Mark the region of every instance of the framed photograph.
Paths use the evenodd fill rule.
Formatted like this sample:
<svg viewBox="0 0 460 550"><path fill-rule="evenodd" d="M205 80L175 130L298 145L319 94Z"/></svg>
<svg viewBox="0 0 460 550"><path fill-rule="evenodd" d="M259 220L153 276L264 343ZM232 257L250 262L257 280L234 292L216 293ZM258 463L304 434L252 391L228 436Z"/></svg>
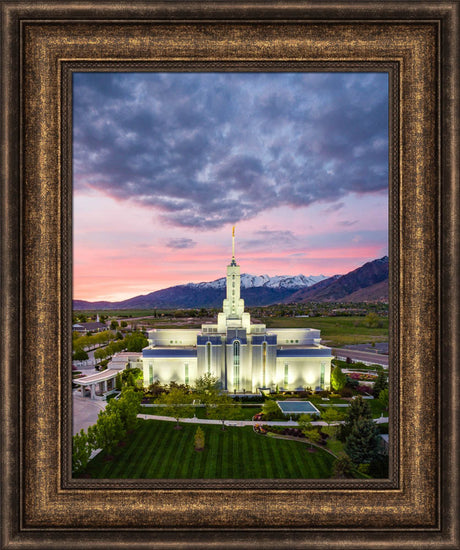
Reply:
<svg viewBox="0 0 460 550"><path fill-rule="evenodd" d="M248 548L259 545L269 548L382 547L386 546L458 548L458 413L455 399L458 382L458 206L458 3L324 3L319 6L301 2L291 4L216 2L114 4L42 3L36 5L2 2L2 106L3 110L2 215L2 460L2 548L127 547ZM238 79L238 93L244 92L243 74L266 79L272 89L295 90L300 78L311 74L325 77L375 75L388 79L388 196L390 436L388 479L86 479L72 476L72 330L73 268L77 269L73 248L72 195L94 176L118 200L135 191L137 198L161 207L170 227L184 222L185 210L170 204L185 197L161 195L159 188L129 187L129 173L118 188L109 178L121 156L109 158L101 181L99 152L90 145L105 121L98 117L98 90L112 95L146 85L147 79L160 75L173 96L180 78L220 75L221 93L209 92L216 102L233 92L228 76ZM174 250L194 243L191 233L183 236L171 230L163 236ZM221 188L214 199L214 221L223 220L222 208L230 199ZM377 87L354 99L364 105L363 117L373 109ZM195 197L207 175L196 170ZM258 169L245 156L244 177ZM199 145L190 161L205 163ZM119 125L126 151L129 130ZM170 186L173 181L170 166L163 165ZM222 225L245 219L232 214ZM114 79L110 75L125 75L122 87ZM231 300L222 309L232 319ZM221 150L221 176L225 177L224 154ZM210 213L209 197L199 203ZM86 110L85 129L77 116ZM116 219L113 223L121 227L130 220ZM346 162L340 167L347 183ZM157 150L164 160L169 149ZM196 113L190 107L180 118ZM331 138L322 144L340 146ZM281 112L272 104L270 114ZM150 373L147 360L143 378ZM342 146L350 147L350 136Z"/></svg>
<svg viewBox="0 0 460 550"><path fill-rule="evenodd" d="M388 407L378 398L388 396L388 156L390 74L377 65L375 72L312 72L314 65L305 66L310 72L285 72L286 64L269 63L267 71L234 72L231 67L213 72L178 72L99 72L71 71L72 129L73 231L73 326L72 403L73 429L81 456L73 465L73 475L101 478L294 479L328 479L352 425L340 429L335 423L354 410L369 415L365 454L355 451L355 460L368 461L356 474L361 480L389 478L385 441L390 436ZM122 388L134 390L141 403L133 406L131 432L137 410L142 416L134 435L124 429L103 440L103 451L86 463L96 444L87 440L86 428L97 423L99 412L110 402L98 426L114 408L123 406ZM194 437L203 430L202 452L195 452ZM304 431L318 440L305 447ZM397 191L392 190L392 203L397 203Z"/></svg>

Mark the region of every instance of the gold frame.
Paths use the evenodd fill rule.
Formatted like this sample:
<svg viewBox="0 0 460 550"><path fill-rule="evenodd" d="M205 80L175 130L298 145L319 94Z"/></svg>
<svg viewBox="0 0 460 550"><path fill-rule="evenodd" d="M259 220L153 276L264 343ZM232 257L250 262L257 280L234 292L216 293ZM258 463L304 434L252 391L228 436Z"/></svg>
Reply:
<svg viewBox="0 0 460 550"><path fill-rule="evenodd" d="M159 2L126 5L104 4L2 2L3 61L2 266L3 281L2 306L2 408L3 544L9 548L30 546L46 548L108 546L112 548L171 547L201 548L362 547L459 547L458 410L455 406L458 360L454 337L458 334L458 153L458 1L444 2L323 3ZM386 70L393 76L392 89L390 271L392 314L392 464L389 480L364 482L307 480L297 483L269 480L256 483L237 481L188 482L71 480L69 473L69 357L71 294L69 75L76 68L92 70L96 67L146 70L146 66L191 70L201 66L223 70L252 66L252 70L326 68Z"/></svg>

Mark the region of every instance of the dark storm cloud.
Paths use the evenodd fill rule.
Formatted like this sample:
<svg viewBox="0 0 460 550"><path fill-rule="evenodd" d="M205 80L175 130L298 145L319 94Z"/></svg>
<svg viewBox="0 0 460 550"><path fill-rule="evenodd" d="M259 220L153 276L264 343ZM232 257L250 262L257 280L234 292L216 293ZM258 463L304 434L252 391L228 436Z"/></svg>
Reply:
<svg viewBox="0 0 460 550"><path fill-rule="evenodd" d="M388 186L388 105L387 76L383 74L336 73L296 74L253 73L185 74L166 73L150 74L123 73L115 74L82 73L74 75L74 189L94 188L120 200L127 200L160 210L165 222L176 226L212 228L254 217L261 211L278 206L305 206L316 202L335 203L351 192L360 194L386 191Z"/></svg>
<svg viewBox="0 0 460 550"><path fill-rule="evenodd" d="M195 247L196 243L196 242L191 239L187 238L175 238L177 239L172 239L166 243L166 246L170 248L177 249L186 249Z"/></svg>

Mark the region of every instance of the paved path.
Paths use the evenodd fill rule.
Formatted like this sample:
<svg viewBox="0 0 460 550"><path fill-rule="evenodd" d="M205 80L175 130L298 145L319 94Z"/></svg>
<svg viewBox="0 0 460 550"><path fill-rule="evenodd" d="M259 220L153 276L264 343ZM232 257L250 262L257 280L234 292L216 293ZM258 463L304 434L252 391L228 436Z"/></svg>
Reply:
<svg viewBox="0 0 460 550"><path fill-rule="evenodd" d="M287 421L249 421L228 420L224 421L226 426L235 426L239 427L248 426L253 426L257 424L271 425L274 426L284 426L289 427L298 426L298 422L293 420ZM205 419L201 419L194 417L192 418L181 418L180 422L184 423L205 424L222 424L221 420ZM141 418L145 420L161 420L165 421L176 422L175 418L167 416L154 415L138 414L138 418ZM378 424L388 422L388 417L381 417L374 420ZM328 424L323 421L314 421L310 423L313 425L327 426ZM344 422L342 420L341 422L331 423L332 426L337 425Z"/></svg>
<svg viewBox="0 0 460 550"><path fill-rule="evenodd" d="M88 397L81 397L78 392L73 391L73 434L78 433L82 428L86 431L88 427L96 423L99 412L104 409L107 403L105 400L93 400Z"/></svg>

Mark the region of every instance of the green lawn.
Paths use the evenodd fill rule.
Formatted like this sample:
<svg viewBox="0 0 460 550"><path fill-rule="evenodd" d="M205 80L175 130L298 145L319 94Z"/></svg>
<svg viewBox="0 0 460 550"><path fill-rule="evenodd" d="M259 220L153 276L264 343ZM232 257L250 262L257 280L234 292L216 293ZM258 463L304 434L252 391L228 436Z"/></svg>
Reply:
<svg viewBox="0 0 460 550"><path fill-rule="evenodd" d="M174 429L175 424L171 422L139 420L138 427L128 440L126 445L119 450L113 460L107 461L103 452L96 456L89 464L86 471L94 478L137 479L243 479L262 478L307 479L322 479L330 477L334 457L322 450L312 453L308 451L309 446L303 442L271 438L255 434L251 427L237 428L227 428L224 432L219 425L200 425L205 434L205 450L200 452L194 451L194 436L198 425L182 424L182 430Z"/></svg>
<svg viewBox="0 0 460 550"><path fill-rule="evenodd" d="M368 343L373 341L378 342L384 342L388 341L388 318L382 317L380 320L382 324L382 328L370 328L366 326L364 317L354 316L346 317L309 317L303 318L281 317L265 318L261 319L268 327L287 328L312 328L321 330L321 338L329 345L335 347L340 347L347 344L351 344Z"/></svg>

